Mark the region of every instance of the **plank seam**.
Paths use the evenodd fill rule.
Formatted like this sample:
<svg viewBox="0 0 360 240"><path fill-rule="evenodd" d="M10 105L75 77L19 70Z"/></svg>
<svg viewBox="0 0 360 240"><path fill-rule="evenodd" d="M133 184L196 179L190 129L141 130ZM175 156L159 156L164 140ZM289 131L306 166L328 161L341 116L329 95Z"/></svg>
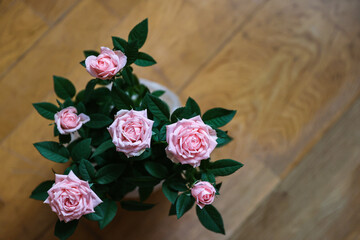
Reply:
<svg viewBox="0 0 360 240"><path fill-rule="evenodd" d="M32 49L38 45L41 40L45 37L52 31L54 27L58 25L65 17L66 16L78 5L81 0L76 0L59 18L55 20L53 24L49 25L49 28L30 46L7 68L4 72L0 74L0 82L4 80L5 80L6 75L16 66L19 64L20 60L21 59L25 57ZM47 23L46 20L45 23Z"/></svg>
<svg viewBox="0 0 360 240"><path fill-rule="evenodd" d="M184 81L183 85L180 86L176 91L177 94L179 94L195 79L204 68L208 65L210 61L216 57L225 47L247 24L256 16L259 11L264 8L264 6L271 0L267 0L261 4L256 7L255 8L245 19L244 21L239 24L231 35L226 38L219 46L214 52L211 56L210 56L202 63L200 65L188 79Z"/></svg>

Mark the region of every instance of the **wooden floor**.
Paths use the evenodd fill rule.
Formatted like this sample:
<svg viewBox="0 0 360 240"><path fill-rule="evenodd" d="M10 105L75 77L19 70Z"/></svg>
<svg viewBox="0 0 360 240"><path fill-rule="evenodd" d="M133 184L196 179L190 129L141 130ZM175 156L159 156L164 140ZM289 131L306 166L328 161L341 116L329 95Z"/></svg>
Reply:
<svg viewBox="0 0 360 240"><path fill-rule="evenodd" d="M0 185L0 239L53 239L53 229L56 217L47 206L38 201L28 199L30 192L41 181L53 178L51 168L59 172L65 167L46 160L32 147L33 142L53 139L49 122L41 118L31 106L32 102L55 101L51 75L61 75L75 82L77 89L83 89L90 75L77 63L83 59L82 50L110 46L112 35L124 37L135 24L148 16L150 32L144 51L150 53L159 63L153 67L135 69L139 76L161 83L178 93L184 102L189 95L197 100L203 110L218 106L237 110L237 115L228 128L235 141L213 154L214 159L232 158L245 163L245 167L224 181L221 197L214 204L223 214L227 235L222 236L209 232L200 225L194 211L189 212L180 220L167 216L169 203L160 191L152 195L150 201L158 205L148 212L128 212L120 210L114 222L101 232L96 224L83 219L72 239L118 239L187 240L218 239L291 240L310 239L351 240L360 239L360 15L360 0L171 0L167 1L155 0L0 0L0 158L1 164Z"/></svg>

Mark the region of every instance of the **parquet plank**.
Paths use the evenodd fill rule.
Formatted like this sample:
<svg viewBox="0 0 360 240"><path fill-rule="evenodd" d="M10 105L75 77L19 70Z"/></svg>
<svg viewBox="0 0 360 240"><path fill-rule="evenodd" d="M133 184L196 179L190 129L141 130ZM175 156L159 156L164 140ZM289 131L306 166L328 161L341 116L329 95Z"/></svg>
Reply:
<svg viewBox="0 0 360 240"><path fill-rule="evenodd" d="M256 239L299 240L316 240L320 239L335 240L341 239L346 240L360 239L360 230L358 226L360 219L360 192L359 188L360 166L359 160L360 156L359 146L360 142L360 98L352 107L330 131L324 135L322 139L309 153L294 171L289 174L274 191L245 222L237 234L230 239Z"/></svg>
<svg viewBox="0 0 360 240"><path fill-rule="evenodd" d="M291 170L296 164L296 159L304 153L322 133L346 108L360 92L359 66L360 58L356 53L360 51L360 46L356 44L358 39L347 36L315 9L305 4L301 6L281 1L271 1L258 14L256 18L250 23L238 34L232 40L216 58L212 60L180 94L184 97L191 96L199 102L203 109L218 106L223 106L239 110L235 119L238 128L231 127L230 131L240 144L244 138L251 147L247 155L254 155L277 174L281 175ZM353 25L354 31L358 29L359 25ZM350 45L355 47L350 50Z"/></svg>
<svg viewBox="0 0 360 240"><path fill-rule="evenodd" d="M46 1L42 0L41 1L37 0L24 0L25 3L29 6L37 13L43 17L47 23L52 24L60 17L80 1L81 0L44 0Z"/></svg>
<svg viewBox="0 0 360 240"><path fill-rule="evenodd" d="M305 0L307 1L302 1L297 4L301 4L300 5L304 3L309 4L314 8L322 12L328 19L330 21L335 25L345 34L352 37L359 36L360 29L355 27L360 25L360 18L359 14L360 8L360 2L356 0L349 0L339 1L335 0L321 1L317 1Z"/></svg>
<svg viewBox="0 0 360 240"><path fill-rule="evenodd" d="M145 52L150 52L158 62L158 66L163 74L171 85L171 89L176 90L194 74L200 66L204 64L216 54L236 31L240 25L247 21L266 0L252 1L241 0L239 1L228 0L222 1L211 0L207 1L186 0L174 1L164 1L160 0L150 1L145 1L138 5L139 1L134 1L138 6L125 16L123 9L116 0L108 0L104 3L120 16L124 18L123 26L132 26L144 18L145 16L149 18L150 34L147 44L143 47ZM127 36L127 32L122 30L122 36Z"/></svg>
<svg viewBox="0 0 360 240"><path fill-rule="evenodd" d="M249 239L246 234L255 239L293 239L295 230L304 232L300 236L310 239L314 232L315 239L358 239L359 233L354 225L344 225L348 220L358 222L358 217L349 210L357 203L358 191L351 192L357 179L358 165L351 153L358 156L354 143L358 133L343 126L324 141L310 160L298 164L304 155L358 95L360 90L359 66L360 54L358 2L353 0L284 2L279 0L261 1L130 1L92 0L80 2L0 80L0 111L7 114L0 114L0 158L5 169L0 179L0 238L19 239L24 236L34 239L53 239L54 214L41 202L27 199L31 190L43 180L53 178L52 167L58 172L66 166L47 161L32 147L31 142L52 140L52 129L30 106L31 102L54 101L51 76L55 74L67 77L75 82L77 89L83 88L90 75L77 63L83 59L82 49L98 49L101 45L110 46L110 35L126 36L132 26L144 18L149 16L150 32L144 51L155 57L159 64L153 67L135 69L139 76L159 82L179 92L184 103L189 94L199 102L203 110L217 106L238 110L237 116L228 128L235 141L213 154L213 159L232 158L244 162L245 167L225 181L215 205L223 215L227 231L226 237L211 233L201 226L193 210L180 220L167 216L169 205L161 192L155 193L149 200L159 204L151 211L135 213L121 210L114 222L101 232L94 223L82 221L77 232L72 239L113 239L115 235L127 239L191 239ZM51 25L71 3L49 5L31 0L25 0L27 5L18 0L26 11L37 13ZM345 153L336 153L335 138L340 139L340 149L352 149ZM258 207L284 177L291 173L270 197ZM343 122L359 122L358 115L351 114ZM325 166L326 160L316 161L325 155L330 162L330 166ZM335 159L347 158L343 167ZM335 187L330 189L322 175ZM32 19L32 13L21 17ZM303 201L309 204L301 211ZM337 224L345 230L336 231ZM310 226L319 226L317 232ZM309 223L303 219L311 216ZM333 148L328 152L326 144ZM280 208L274 208L278 200ZM300 217L291 219L294 213ZM289 221L289 227L281 229ZM274 222L273 214L279 218ZM238 229L245 222L244 228Z"/></svg>
<svg viewBox="0 0 360 240"><path fill-rule="evenodd" d="M278 182L278 177L276 176L259 162L253 159L245 162L248 171L240 171L231 177L227 177L222 187L220 196L215 200L214 205L223 215L227 236L213 233L207 230L200 224L195 212L195 207L178 221L175 216L169 217L168 214L170 204L161 191L154 194L147 202L157 203L156 207L146 212L128 212L121 210L114 222L105 229L98 233L105 239L113 239L114 236L123 236L127 239L131 240L142 239L145 235L147 240L168 239L180 240L183 239L215 240L226 239L230 236L254 209L261 200L271 192ZM229 155L218 151L217 157L229 157ZM248 184L256 181L257 184ZM243 195L233 193L244 193Z"/></svg>
<svg viewBox="0 0 360 240"><path fill-rule="evenodd" d="M52 87L52 75L60 75L68 78L74 81L78 89L83 89L86 83L90 78L85 69L78 64L83 58L82 50L89 49L97 49L104 45L110 45L111 41L110 36L117 32L118 20L113 16L97 1L85 1L77 5L71 13L66 17L62 23L58 25L38 43L36 47L20 60L17 66L4 76L0 81L2 88L0 88L0 110L8 114L0 114L0 141L4 139L24 118L29 112L33 110L30 103L35 102L39 102L47 96ZM161 77L157 78L161 83Z"/></svg>
<svg viewBox="0 0 360 240"><path fill-rule="evenodd" d="M34 239L40 233L49 227L50 222L56 222L56 215L52 214L48 214L50 209L42 204L40 201L30 200L29 197L32 190L36 187L35 182L39 183L52 178L53 174L51 168L56 166L48 161L44 161L40 163L35 163L34 161L11 154L6 150L0 147L0 153L2 168L2 173L0 176L0 234L1 239L24 239L24 235L28 239Z"/></svg>
<svg viewBox="0 0 360 240"><path fill-rule="evenodd" d="M16 0L0 0L0 13L1 13L8 9L8 7Z"/></svg>
<svg viewBox="0 0 360 240"><path fill-rule="evenodd" d="M223 214L227 230L229 234L235 231L237 227L252 211L265 196L270 193L272 189L278 182L278 177L264 167L262 163L250 158L245 160L245 156L241 156L244 151L244 147L237 148L238 150L229 154L228 149L232 149L231 146L237 144L234 142L220 150L217 150L214 154L214 159L219 159L228 157L235 159L244 159L246 166L252 171L241 171L237 174L226 179L221 192L222 194L217 201L216 205ZM188 232L185 238L190 239L195 235L200 239L226 239L210 232L200 227L194 210L178 222L175 218L170 218L167 216L169 205L168 201L160 191L151 198L150 201L158 204L153 210L142 213L138 213L121 211L114 223L101 232L96 225L91 224L93 230L100 234L106 239L111 238L114 234L119 235L127 236L127 239L138 239L146 232L149 239L168 239L172 237L179 239L184 236L184 231ZM32 166L41 166L40 172L45 176L44 180L53 178L51 167L60 172L65 168L66 164L54 164L43 158L30 143L39 141L50 140L55 140L52 136L52 127L47 125L50 121L40 118L37 113L33 112L16 130L13 134L4 141L1 146L8 150L18 154L18 156L31 162ZM36 179L30 181L29 186L26 191L18 192L25 200L28 196L29 192L41 181ZM168 227L160 232L157 228L153 228L153 224L161 225L165 225ZM241 183L255 182L259 183L253 187L247 184L231 184L231 182ZM247 195L237 199L238 195L232 193L234 192L247 192ZM20 185L24 178L19 178L10 185ZM72 239L86 239L87 235L83 235L78 233L77 237ZM54 226L50 226L47 232L46 236L51 235ZM185 230L191 226L199 226L191 231ZM18 207L19 203L9 203L14 208ZM139 231L133 231L135 224L139 229ZM45 215L53 216L49 210ZM226 206L231 205L235 207L230 209ZM3 176L13 176L10 173ZM16 219L22 223L23 219ZM233 213L236 208L236 214ZM49 99L53 98L52 94Z"/></svg>
<svg viewBox="0 0 360 240"><path fill-rule="evenodd" d="M24 3L22 1L18 1L8 6L0 16L0 27L1 31L0 40L0 55L2 56L0 59L0 76L13 64L19 59L22 55L48 28L47 24L38 16ZM6 5L6 2L1 4Z"/></svg>

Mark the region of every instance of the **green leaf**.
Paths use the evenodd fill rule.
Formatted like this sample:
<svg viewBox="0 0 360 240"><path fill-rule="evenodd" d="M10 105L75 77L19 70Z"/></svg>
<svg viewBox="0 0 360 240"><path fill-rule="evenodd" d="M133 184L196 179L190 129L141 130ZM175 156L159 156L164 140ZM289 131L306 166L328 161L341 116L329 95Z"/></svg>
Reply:
<svg viewBox="0 0 360 240"><path fill-rule="evenodd" d="M129 42L125 50L125 54L127 58L127 61L126 66L128 66L136 61L139 52L138 51L138 41L136 40L133 41L135 42Z"/></svg>
<svg viewBox="0 0 360 240"><path fill-rule="evenodd" d="M196 114L197 115L201 115L201 111L199 106L198 105L195 100L190 97L187 100L186 104L186 108L190 109L191 112Z"/></svg>
<svg viewBox="0 0 360 240"><path fill-rule="evenodd" d="M157 63L156 62L150 55L149 55L143 52L139 52L136 60L134 63L139 66L144 66L142 67L151 66Z"/></svg>
<svg viewBox="0 0 360 240"><path fill-rule="evenodd" d="M105 102L109 102L110 104L111 98L111 92L108 88L104 87L99 87L101 88L96 88L93 93L92 98L93 102L97 102L99 105L103 105ZM101 111L104 109L100 108L99 111Z"/></svg>
<svg viewBox="0 0 360 240"><path fill-rule="evenodd" d="M216 176L226 176L231 174L238 170L240 168L244 166L243 164L234 160L228 159L222 159L224 160L219 160L215 162L210 164L209 169L208 167L209 172L213 173Z"/></svg>
<svg viewBox="0 0 360 240"><path fill-rule="evenodd" d="M91 114L89 115L90 119L90 121L85 124L87 127L92 128L96 128L94 129L101 128L102 128L110 125L113 121L112 119L103 114L97 113L93 114Z"/></svg>
<svg viewBox="0 0 360 240"><path fill-rule="evenodd" d="M38 150L41 155L50 160L56 162L60 163L64 163L68 161L70 156L69 152L65 147L60 144L56 142L49 141L46 141L42 142L34 143L35 148Z"/></svg>
<svg viewBox="0 0 360 240"><path fill-rule="evenodd" d="M169 216L176 215L176 204L174 203L175 204L171 204L169 211L169 215L168 213Z"/></svg>
<svg viewBox="0 0 360 240"><path fill-rule="evenodd" d="M69 143L71 140L71 135L69 134L65 135L59 134L59 143L64 144Z"/></svg>
<svg viewBox="0 0 360 240"><path fill-rule="evenodd" d="M150 149L152 148L148 148L139 156L131 157L130 159L133 161L141 161L146 159L150 157L151 157L152 150Z"/></svg>
<svg viewBox="0 0 360 240"><path fill-rule="evenodd" d="M186 108L184 107L180 107L176 109L175 110L171 115L171 122L174 123L184 118L183 116L185 111L186 111Z"/></svg>
<svg viewBox="0 0 360 240"><path fill-rule="evenodd" d="M209 172L207 173L202 173L201 176L201 180L206 181L211 183L215 183L216 181L215 182L215 177L213 173Z"/></svg>
<svg viewBox="0 0 360 240"><path fill-rule="evenodd" d="M159 179L149 176L140 176L138 177L127 177L126 180L132 183L137 186L142 187L149 187L157 185L160 181Z"/></svg>
<svg viewBox="0 0 360 240"><path fill-rule="evenodd" d="M122 201L121 204L122 208L129 211L142 211L150 209L155 206L155 204L145 203L135 201L131 200L127 200L129 201Z"/></svg>
<svg viewBox="0 0 360 240"><path fill-rule="evenodd" d="M67 223L63 222L64 221L57 220L55 227L54 235L60 239L61 240L65 240L69 238L75 231L77 227L79 221L77 220L73 220Z"/></svg>
<svg viewBox="0 0 360 240"><path fill-rule="evenodd" d="M152 131L152 135L151 140L155 141L156 142L160 141L159 140L158 135L159 137L159 130L157 128L153 128Z"/></svg>
<svg viewBox="0 0 360 240"><path fill-rule="evenodd" d="M96 56L96 58L99 54L99 52L92 50L87 50L83 51L85 58L89 57L90 56Z"/></svg>
<svg viewBox="0 0 360 240"><path fill-rule="evenodd" d="M87 139L82 140L79 142L72 148L71 155L74 161L79 161L82 159L88 159L91 153L91 138L89 138Z"/></svg>
<svg viewBox="0 0 360 240"><path fill-rule="evenodd" d="M164 181L162 185L162 190L164 194L171 203L174 204L178 196L178 192L170 188L168 182L166 181Z"/></svg>
<svg viewBox="0 0 360 240"><path fill-rule="evenodd" d="M83 216L85 217L89 220L95 221L99 221L103 219L104 217L104 213L101 207L99 206L98 206L94 208L95 212L93 213L91 213Z"/></svg>
<svg viewBox="0 0 360 240"><path fill-rule="evenodd" d="M45 181L38 185L32 192L30 196L30 198L32 198L38 200L45 201L48 196L48 195L47 191L52 187L55 182L53 181Z"/></svg>
<svg viewBox="0 0 360 240"><path fill-rule="evenodd" d="M144 44L146 40L148 32L148 19L144 19L143 21L138 24L130 31L128 39L129 42L137 41L137 47L138 49L142 47Z"/></svg>
<svg viewBox="0 0 360 240"><path fill-rule="evenodd" d="M76 106L76 108L78 112L78 114L83 113L85 113L86 109L84 104L81 102L79 102Z"/></svg>
<svg viewBox="0 0 360 240"><path fill-rule="evenodd" d="M176 180L171 180L173 181L168 181L169 187L173 189L173 190L180 191L187 191L188 189L185 182L183 182Z"/></svg>
<svg viewBox="0 0 360 240"><path fill-rule="evenodd" d="M160 99L150 94L147 94L143 100L144 103L147 107L150 112L157 118L161 121L167 122L169 121L170 113L168 105Z"/></svg>
<svg viewBox="0 0 360 240"><path fill-rule="evenodd" d="M197 205L196 210L196 212L200 222L201 222L204 227L214 232L219 233L226 235L225 234L224 226L222 218L220 214L216 209L216 208L211 205L207 205L201 209Z"/></svg>
<svg viewBox="0 0 360 240"><path fill-rule="evenodd" d="M72 165L65 169L67 170L64 171L64 175L67 175L71 172L69 171L73 171L74 174L78 176L80 175L80 174L77 164L75 164L73 163Z"/></svg>
<svg viewBox="0 0 360 240"><path fill-rule="evenodd" d="M124 109L128 109L128 110L132 109L134 104L133 103L129 95L124 92L124 91L120 89L120 87L115 84L116 85L112 87L111 94L115 107L119 110Z"/></svg>
<svg viewBox="0 0 360 240"><path fill-rule="evenodd" d="M85 89L81 90L77 93L77 94L75 98L76 102L82 102L84 97L85 91Z"/></svg>
<svg viewBox="0 0 360 240"><path fill-rule="evenodd" d="M84 67L86 67L85 60L84 60L79 63Z"/></svg>
<svg viewBox="0 0 360 240"><path fill-rule="evenodd" d="M216 191L216 195L220 195L220 193L219 192L222 185L222 182L221 182L217 184L216 185L215 187Z"/></svg>
<svg viewBox="0 0 360 240"><path fill-rule="evenodd" d="M161 97L165 92L164 90L157 90L151 93L151 94L157 97Z"/></svg>
<svg viewBox="0 0 360 240"><path fill-rule="evenodd" d="M175 123L176 122L182 119L189 119L199 115L201 115L200 109L198 105L193 99L189 97L186 103L185 107L182 107L178 108L172 113L171 118L171 122Z"/></svg>
<svg viewBox="0 0 360 240"><path fill-rule="evenodd" d="M83 99L84 103L90 102L89 101L91 98L93 94L95 86L96 86L97 80L95 79L90 80L87 84L84 92L84 96Z"/></svg>
<svg viewBox="0 0 360 240"><path fill-rule="evenodd" d="M160 179L165 179L168 174L168 169L163 165L159 163L155 162L145 162L144 166L148 173L153 176Z"/></svg>
<svg viewBox="0 0 360 240"><path fill-rule="evenodd" d="M58 136L61 134L59 132L56 124L54 124L53 133L54 133L54 137Z"/></svg>
<svg viewBox="0 0 360 240"><path fill-rule="evenodd" d="M131 86L135 85L134 82L134 75L132 73L132 68L128 66L129 67L124 67L121 73L123 77L123 78L127 84ZM116 84L116 81L115 82Z"/></svg>
<svg viewBox="0 0 360 240"><path fill-rule="evenodd" d="M79 166L79 171L83 179L87 181L91 181L95 176L95 169L91 162L85 159L81 159Z"/></svg>
<svg viewBox="0 0 360 240"><path fill-rule="evenodd" d="M113 35L112 39L113 45L115 49L115 50L119 50L123 52L124 53L126 48L128 44L126 40L122 39L123 38L115 37Z"/></svg>
<svg viewBox="0 0 360 240"><path fill-rule="evenodd" d="M232 138L229 136L228 136L227 132L223 131L219 129L215 129L217 134L217 146L215 147L221 147L227 144L231 141L232 141Z"/></svg>
<svg viewBox="0 0 360 240"><path fill-rule="evenodd" d="M75 105L73 101L69 98L67 98L64 102L63 104L64 108L71 106L74 106Z"/></svg>
<svg viewBox="0 0 360 240"><path fill-rule="evenodd" d="M52 120L54 120L54 116L59 110L59 108L55 105L51 103L43 102L39 102L41 103L34 103L33 105L34 107L40 115L47 119Z"/></svg>
<svg viewBox="0 0 360 240"><path fill-rule="evenodd" d="M98 146L92 155L91 158L93 158L101 154L110 149L115 147L115 146L112 141L111 139L110 139L106 141L102 143L102 144Z"/></svg>
<svg viewBox="0 0 360 240"><path fill-rule="evenodd" d="M71 98L75 96L76 90L73 84L68 79L61 77L57 76L53 76L54 84L54 88L56 95L60 98L64 99Z"/></svg>
<svg viewBox="0 0 360 240"><path fill-rule="evenodd" d="M123 172L125 169L126 165L124 164L109 164L99 169L97 173L96 172L96 177L95 181L99 184L106 184L110 183L114 181L119 177L120 177Z"/></svg>
<svg viewBox="0 0 360 240"><path fill-rule="evenodd" d="M236 113L236 111L234 110L229 110L221 108L213 108L204 113L204 114L202 118L205 123L209 125L213 128L216 128L221 127L225 125L232 120Z"/></svg>
<svg viewBox="0 0 360 240"><path fill-rule="evenodd" d="M109 199L105 199L99 206L102 210L104 214L104 215L103 219L99 221L99 225L100 229L102 229L106 227L114 218L116 215L118 207L115 201Z"/></svg>
<svg viewBox="0 0 360 240"><path fill-rule="evenodd" d="M178 219L182 217L187 211L191 209L195 202L195 199L190 195L186 193L184 193L178 196L176 203L176 211L177 217Z"/></svg>
<svg viewBox="0 0 360 240"><path fill-rule="evenodd" d="M159 136L159 141L166 141L166 125L165 125L160 129Z"/></svg>
<svg viewBox="0 0 360 240"><path fill-rule="evenodd" d="M154 187L150 186L152 187L139 187L139 193L140 201L142 202L146 200L151 194L153 191Z"/></svg>
<svg viewBox="0 0 360 240"><path fill-rule="evenodd" d="M183 119L189 119L196 116L197 114L192 112L189 108L185 107L181 107L179 108L178 108L172 113L171 118L171 122L175 123L176 122Z"/></svg>

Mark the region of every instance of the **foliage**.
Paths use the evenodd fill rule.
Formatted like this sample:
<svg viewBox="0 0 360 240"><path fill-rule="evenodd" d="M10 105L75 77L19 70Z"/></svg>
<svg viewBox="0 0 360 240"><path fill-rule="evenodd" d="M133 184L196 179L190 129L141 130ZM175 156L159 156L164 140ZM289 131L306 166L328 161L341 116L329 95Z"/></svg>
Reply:
<svg viewBox="0 0 360 240"><path fill-rule="evenodd" d="M131 30L127 41L119 37L112 37L113 45L113 50L121 50L127 57L127 64L116 76L109 80L93 79L89 81L84 90L77 92L70 80L57 76L53 77L55 93L58 97L57 104L42 102L33 104L40 115L49 120L54 120L54 114L68 106L75 106L78 112L88 115L91 120L81 127L78 132L80 137L74 141L70 140L70 135L61 135L54 127L54 136L59 136L59 142L47 141L33 144L41 155L54 162L71 164L65 171L66 175L71 170L79 177L88 182L93 190L103 201L93 213L85 215L87 219L98 222L101 229L107 226L115 217L118 207L116 202L120 202L121 207L130 211L146 210L152 208L154 204L144 202L150 195L156 185L162 182L162 191L171 203L170 215L177 215L178 219L194 206L195 200L190 191L191 187L196 181L203 180L209 181L219 191L221 184L216 183L215 176L225 176L233 173L244 165L231 159L226 159L217 161L203 160L200 167L194 168L189 165L175 164L168 159L165 152L166 142L166 126L182 119L188 119L202 114L200 108L194 99L188 98L185 106L177 109L171 114L168 105L159 97L165 92L160 90L151 93L147 87L139 82L137 77L133 72L132 63L142 67L154 65L156 61L150 55L138 50L144 45L148 32L148 23L146 18ZM106 128L114 121L114 116L120 109L131 109L140 110L147 109L148 117L154 121L151 147L139 156L127 158L123 153L117 151ZM237 111L220 108L214 108L205 112L202 117L204 122L216 130L218 147L228 144L232 139L227 132L219 129L231 121ZM200 221L206 228L218 233L225 233L223 222L220 213L210 204L202 209L196 206L196 211ZM57 221L54 234L61 239L66 239L75 231L78 220L67 223ZM55 181L47 181L40 184L29 197L43 201L48 197L47 192ZM140 201L129 201L123 199L126 194L132 191L138 186ZM85 50L83 56L100 55L94 50ZM105 87L109 84L113 84L111 90Z"/></svg>

